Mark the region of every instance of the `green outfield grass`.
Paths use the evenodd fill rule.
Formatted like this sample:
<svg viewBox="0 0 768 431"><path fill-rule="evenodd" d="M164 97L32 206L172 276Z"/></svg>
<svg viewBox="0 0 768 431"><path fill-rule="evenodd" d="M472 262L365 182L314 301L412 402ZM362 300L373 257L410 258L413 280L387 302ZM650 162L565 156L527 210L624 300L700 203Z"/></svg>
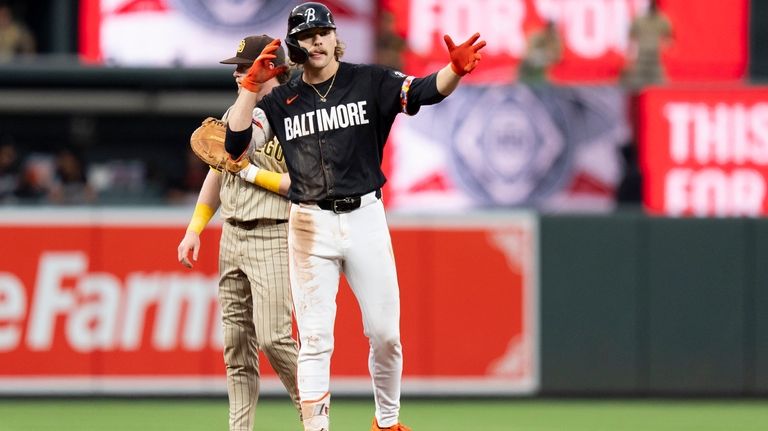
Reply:
<svg viewBox="0 0 768 431"><path fill-rule="evenodd" d="M671 400L512 400L508 401L404 400L401 419L416 431L753 431L768 429L768 400L719 400L693 401ZM21 400L1 399L0 404L0 431L130 431L227 431L227 408L225 400L90 400L86 399L64 400ZM287 401L270 399L261 401L257 411L255 431L301 431L296 414ZM334 400L332 408L332 431L368 431L372 413L372 401Z"/></svg>

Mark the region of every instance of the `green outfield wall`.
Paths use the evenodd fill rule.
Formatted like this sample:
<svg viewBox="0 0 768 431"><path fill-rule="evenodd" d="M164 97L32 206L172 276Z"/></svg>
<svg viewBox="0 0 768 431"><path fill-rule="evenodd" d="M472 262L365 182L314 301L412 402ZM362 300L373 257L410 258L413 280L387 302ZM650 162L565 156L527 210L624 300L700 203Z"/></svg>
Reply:
<svg viewBox="0 0 768 431"><path fill-rule="evenodd" d="M542 216L540 228L541 278L541 394L751 395L768 393L768 219L669 219L627 214L607 216Z"/></svg>

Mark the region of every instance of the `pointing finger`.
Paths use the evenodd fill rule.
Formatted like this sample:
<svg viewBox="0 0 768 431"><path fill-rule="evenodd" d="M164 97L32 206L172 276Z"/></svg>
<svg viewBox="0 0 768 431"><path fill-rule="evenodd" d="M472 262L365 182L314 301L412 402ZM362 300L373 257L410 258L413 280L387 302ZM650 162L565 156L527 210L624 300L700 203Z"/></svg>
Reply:
<svg viewBox="0 0 768 431"><path fill-rule="evenodd" d="M444 40L450 52L451 51L456 47L451 37L449 35L445 34L444 36Z"/></svg>
<svg viewBox="0 0 768 431"><path fill-rule="evenodd" d="M474 46L473 48L475 52L476 52L485 47L486 45L486 41L481 41L481 42Z"/></svg>
<svg viewBox="0 0 768 431"><path fill-rule="evenodd" d="M465 42L466 45L472 45L479 39L480 35L479 33L476 33Z"/></svg>

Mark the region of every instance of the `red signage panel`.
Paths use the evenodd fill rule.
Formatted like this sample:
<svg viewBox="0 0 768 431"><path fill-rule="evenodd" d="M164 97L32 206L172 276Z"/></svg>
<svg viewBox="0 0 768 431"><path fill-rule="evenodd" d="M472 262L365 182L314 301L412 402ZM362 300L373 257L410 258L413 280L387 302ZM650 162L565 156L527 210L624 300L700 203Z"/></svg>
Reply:
<svg viewBox="0 0 768 431"><path fill-rule="evenodd" d="M407 40L404 70L419 77L447 65L448 59L442 36L447 33L458 43L477 31L488 44L482 51L482 66L464 80L478 82L508 82L516 79L518 66L525 55L530 34L543 27L547 20L554 20L562 46L562 59L550 71L551 78L558 82L598 82L615 81L625 66L630 48L629 31L633 19L647 10L649 0L384 0L383 4L395 17L394 32ZM748 55L748 0L723 1L719 0L659 0L660 7L670 20L673 30L673 40L663 53L662 59L671 81L712 80L737 80L745 77Z"/></svg>
<svg viewBox="0 0 768 431"><path fill-rule="evenodd" d="M653 88L642 94L640 104L640 155L644 186L644 204L651 213L675 216L758 216L768 214L768 201L766 195L768 180L768 87L726 87L718 89L706 88L676 89L672 88Z"/></svg>
<svg viewBox="0 0 768 431"><path fill-rule="evenodd" d="M170 221L152 210L133 212L105 210L42 211L2 210L0 220L0 336L0 393L225 393L220 317L216 297L219 226L214 225L203 232L201 256L193 271L183 268L176 260L176 248L184 230L188 211L177 211ZM521 215L499 220L465 220L393 221L392 239L399 270L402 307L401 321L405 360L403 391L410 394L531 393L538 385L538 349L536 269L536 221L532 215ZM337 393L370 393L367 363L368 343L364 336L358 305L346 284L339 291L335 349L332 367L332 389ZM263 357L263 392L282 392L278 379Z"/></svg>

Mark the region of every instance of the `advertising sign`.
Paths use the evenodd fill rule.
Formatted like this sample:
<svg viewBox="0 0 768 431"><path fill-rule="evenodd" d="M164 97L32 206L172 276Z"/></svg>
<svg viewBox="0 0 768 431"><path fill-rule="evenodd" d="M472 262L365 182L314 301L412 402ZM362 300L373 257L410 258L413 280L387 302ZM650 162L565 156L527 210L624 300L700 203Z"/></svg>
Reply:
<svg viewBox="0 0 768 431"><path fill-rule="evenodd" d="M675 216L758 216L768 214L768 203L766 196L768 181L768 87L725 87L723 88L673 89L657 88L649 89L641 98L641 127L640 156L644 187L644 204L651 213Z"/></svg>
<svg viewBox="0 0 768 431"><path fill-rule="evenodd" d="M633 50L629 37L632 20L648 10L649 0L384 0L384 4L394 17L393 33L403 38L407 46L404 69L410 74L420 76L437 70L447 63L447 53L442 37L448 33L457 42L463 41L475 32L479 32L488 45L482 50L482 65L465 80L469 82L508 82L516 79L519 65L526 55L531 35L544 27L547 21L553 21L562 47L561 59L550 69L550 77L556 82L599 82L616 81L624 69ZM659 0L660 9L668 18L672 27L672 40L662 51L662 60L671 81L709 80L736 80L744 77L747 69L748 47L748 20L749 8L747 0L722 1L718 0Z"/></svg>
<svg viewBox="0 0 768 431"><path fill-rule="evenodd" d="M149 210L4 210L0 212L0 334L0 393L5 394L201 394L226 392L219 309L217 303L217 254L220 226L213 225L203 232L200 258L192 271L176 262L176 249L185 229L188 212ZM405 362L403 394L490 394L533 393L538 387L537 231L535 218L525 213L500 218L458 219L401 219L393 221L393 245L398 264L401 295L401 328ZM346 284L339 290L331 389L338 394L368 394L371 390L367 364L368 346L356 300ZM262 393L285 393L276 376L262 356Z"/></svg>

